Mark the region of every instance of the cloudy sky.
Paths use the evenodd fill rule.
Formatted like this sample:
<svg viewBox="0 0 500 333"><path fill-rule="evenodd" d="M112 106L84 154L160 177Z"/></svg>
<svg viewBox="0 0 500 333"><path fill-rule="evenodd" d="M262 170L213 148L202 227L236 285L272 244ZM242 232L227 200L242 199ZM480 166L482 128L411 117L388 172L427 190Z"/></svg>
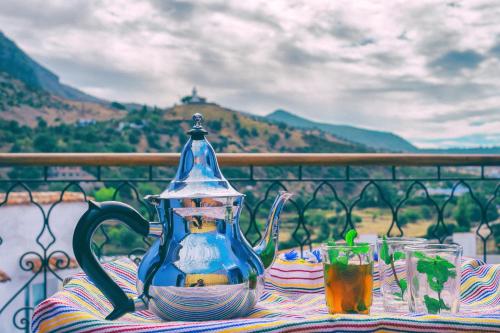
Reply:
<svg viewBox="0 0 500 333"><path fill-rule="evenodd" d="M334 1L329 0L279 1L244 1L90 0L1 0L0 5L0 29L35 59L58 74L62 81L105 99L170 106L196 85L203 96L224 106L261 115L282 108L311 119L395 132L421 147L500 145L500 1Z"/></svg>

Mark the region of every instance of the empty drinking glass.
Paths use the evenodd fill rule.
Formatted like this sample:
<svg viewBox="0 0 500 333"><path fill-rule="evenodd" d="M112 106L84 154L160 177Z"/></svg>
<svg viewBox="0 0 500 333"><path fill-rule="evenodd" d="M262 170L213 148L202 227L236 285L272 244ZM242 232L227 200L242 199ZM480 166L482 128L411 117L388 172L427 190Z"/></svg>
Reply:
<svg viewBox="0 0 500 333"><path fill-rule="evenodd" d="M408 308L408 284L406 276L407 268L406 256L404 251L404 247L410 245L425 244L427 240L422 238L400 237L395 237L385 238L377 240L379 276L380 278L380 288L383 301L384 310L388 312L405 312Z"/></svg>
<svg viewBox="0 0 500 333"><path fill-rule="evenodd" d="M460 275L462 248L460 245L450 244L421 244L406 246L405 251L408 262L408 266L409 296L408 301L410 313L426 313L430 314L447 313L458 314L460 301Z"/></svg>

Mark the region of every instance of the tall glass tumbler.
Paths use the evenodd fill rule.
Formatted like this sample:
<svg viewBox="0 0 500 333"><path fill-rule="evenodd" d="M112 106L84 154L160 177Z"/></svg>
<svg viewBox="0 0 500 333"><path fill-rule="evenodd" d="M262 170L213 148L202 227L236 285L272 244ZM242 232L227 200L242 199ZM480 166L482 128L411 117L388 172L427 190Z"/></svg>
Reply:
<svg viewBox="0 0 500 333"><path fill-rule="evenodd" d="M383 301L384 311L389 312L399 313L408 311L408 294L407 267L406 254L405 256L404 247L410 245L424 244L428 241L423 238L399 237L389 237L391 238L378 239L377 242L379 275L380 279L380 288Z"/></svg>
<svg viewBox="0 0 500 333"><path fill-rule="evenodd" d="M415 313L440 314L447 313L455 314L459 312L460 298L460 283L462 246L454 244L427 244L423 245L411 245L405 247L405 251L408 262L408 268L409 294L408 303L410 312Z"/></svg>
<svg viewBox="0 0 500 333"><path fill-rule="evenodd" d="M352 246L344 244L332 245L323 244L321 249L324 267L325 291L326 301L329 313L333 314L342 313L369 314L372 303L373 295L373 255L374 245L367 243L358 243Z"/></svg>

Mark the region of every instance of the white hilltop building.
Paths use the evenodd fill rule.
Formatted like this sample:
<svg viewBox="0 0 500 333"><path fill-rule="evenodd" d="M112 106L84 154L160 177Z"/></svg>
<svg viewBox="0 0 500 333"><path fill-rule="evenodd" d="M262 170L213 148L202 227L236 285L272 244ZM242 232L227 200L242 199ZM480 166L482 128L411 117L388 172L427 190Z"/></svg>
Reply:
<svg viewBox="0 0 500 333"><path fill-rule="evenodd" d="M186 96L180 100L184 104L207 104L206 98L204 97L199 96L197 91L196 87L192 87L192 92L190 96Z"/></svg>
<svg viewBox="0 0 500 333"><path fill-rule="evenodd" d="M0 333L20 332L13 324L14 317L17 311L16 321L19 325L21 318L31 317L32 312L20 310L25 307L34 307L44 298L44 272L39 268L43 265L36 253L43 254L43 250L37 242L37 237L41 234L39 242L45 246L53 242L47 250L47 256L53 253L49 260L49 266L54 273L47 271L47 297L61 289L62 283L54 274L59 275L62 279L74 274L78 271L72 248L73 233L77 222L88 206L82 193L76 192L65 192L61 202L54 206L48 218L48 222L52 236L44 223L44 214L47 216L52 205L60 200L60 192L32 192L33 201L39 204L44 213L40 210L38 206L32 203L27 192L11 192L6 201L0 208L0 237L2 241L0 245L0 309L14 297L13 301L5 308L0 316ZM37 275L25 289L22 288L36 273ZM0 193L0 202L5 202L5 193ZM69 257L58 251L66 253Z"/></svg>

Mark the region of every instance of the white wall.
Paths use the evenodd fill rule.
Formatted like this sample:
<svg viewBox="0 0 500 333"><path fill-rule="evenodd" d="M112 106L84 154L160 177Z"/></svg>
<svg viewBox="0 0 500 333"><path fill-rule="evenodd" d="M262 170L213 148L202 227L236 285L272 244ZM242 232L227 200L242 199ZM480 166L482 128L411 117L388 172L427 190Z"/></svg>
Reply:
<svg viewBox="0 0 500 333"><path fill-rule="evenodd" d="M44 227L43 215L37 206L31 204L27 205L10 205L0 207L0 236L4 242L0 245L0 269L6 272L11 277L12 281L0 284L0 308L34 275L31 271L27 272L20 269L19 262L23 254L32 251L43 254L43 250L36 242L37 237ZM47 255L57 250L62 250L71 257L75 258L72 250L72 241L75 225L83 213L87 210L88 206L87 202L62 202L54 207L49 217L49 226L56 240L47 250ZM13 332L20 332L12 324L12 317L17 310L24 306L25 300L25 292L23 291L0 316L0 332L4 333ZM53 240L46 227L40 240L44 246L48 246ZM75 270L55 271L63 277L74 274ZM54 285L58 284L57 280L49 271L48 276L49 284ZM43 282L43 273L39 275L31 284ZM43 210L47 216L50 205L42 205Z"/></svg>
<svg viewBox="0 0 500 333"><path fill-rule="evenodd" d="M477 257L477 246L476 241L477 236L475 233L469 232L461 232L459 233L453 233L452 238L453 242L461 245L463 249L463 256L468 257L476 258Z"/></svg>

